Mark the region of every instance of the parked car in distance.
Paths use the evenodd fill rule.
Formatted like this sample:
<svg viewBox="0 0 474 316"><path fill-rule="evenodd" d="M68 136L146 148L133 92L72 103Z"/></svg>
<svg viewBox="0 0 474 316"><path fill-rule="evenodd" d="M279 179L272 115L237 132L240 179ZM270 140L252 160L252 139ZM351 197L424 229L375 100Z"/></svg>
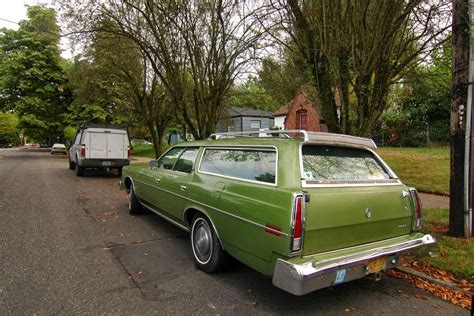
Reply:
<svg viewBox="0 0 474 316"><path fill-rule="evenodd" d="M65 145L64 144L56 143L51 147L51 154L57 154L57 153L66 155L67 154L67 150Z"/></svg>
<svg viewBox="0 0 474 316"><path fill-rule="evenodd" d="M75 170L77 176L83 176L86 169L116 169L119 175L122 176L122 168L130 164L129 155L130 157L130 147L128 135L126 127L110 124L100 124L90 123L82 126L78 132L73 143L70 148L69 153L69 169Z"/></svg>
<svg viewBox="0 0 474 316"><path fill-rule="evenodd" d="M255 137L249 137L248 132L213 135L209 140L181 143L169 149L157 160L152 160L148 167L130 166L124 169L121 185L129 194L129 213L135 215L147 209L189 232L193 258L198 268L209 273L220 271L228 254L272 279L274 285L294 295L303 295L316 290L371 275L377 280L381 278L381 271L393 268L398 264L400 252L435 242L432 236L419 232L421 224L421 205L416 189L405 186L375 151L373 140L345 135L299 131L271 131L272 137L257 137L263 132L257 131Z"/></svg>
<svg viewBox="0 0 474 316"><path fill-rule="evenodd" d="M30 148L40 148L40 145L37 143L32 143L30 146Z"/></svg>

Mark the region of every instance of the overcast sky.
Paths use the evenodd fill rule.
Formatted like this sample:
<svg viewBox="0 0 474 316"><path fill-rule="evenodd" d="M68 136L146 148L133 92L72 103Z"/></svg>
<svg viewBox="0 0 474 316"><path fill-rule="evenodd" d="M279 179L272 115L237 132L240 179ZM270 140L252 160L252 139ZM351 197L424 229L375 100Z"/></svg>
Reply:
<svg viewBox="0 0 474 316"><path fill-rule="evenodd" d="M15 29L19 28L17 23L21 20L26 19L26 9L25 5L48 4L50 1L30 0L0 0L0 28L6 27L5 28ZM70 58L71 54L69 50L66 49L66 42L64 38L61 38L62 53L62 58Z"/></svg>

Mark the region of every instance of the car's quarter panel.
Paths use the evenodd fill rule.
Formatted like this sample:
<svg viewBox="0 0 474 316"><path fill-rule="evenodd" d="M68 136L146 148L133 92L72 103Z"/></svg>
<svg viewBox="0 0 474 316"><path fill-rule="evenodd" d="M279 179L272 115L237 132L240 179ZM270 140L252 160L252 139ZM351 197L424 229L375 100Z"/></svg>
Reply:
<svg viewBox="0 0 474 316"><path fill-rule="evenodd" d="M240 181L235 179L227 179L213 175L205 174L197 174L193 183L195 187L188 191L193 192L190 197L200 202L210 217L215 226L225 250L238 259L266 275L272 275L271 261L273 252L288 255L288 234L289 230L292 193L270 186Z"/></svg>

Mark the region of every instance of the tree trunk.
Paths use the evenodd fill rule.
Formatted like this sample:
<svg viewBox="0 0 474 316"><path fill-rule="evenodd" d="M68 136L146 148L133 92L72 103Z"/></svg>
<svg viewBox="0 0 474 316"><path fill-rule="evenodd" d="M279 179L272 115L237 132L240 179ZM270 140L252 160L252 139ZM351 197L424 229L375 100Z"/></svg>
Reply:
<svg viewBox="0 0 474 316"><path fill-rule="evenodd" d="M464 192L463 188L464 180L464 157L465 135L465 117L462 113L465 109L467 102L468 73L469 51L469 29L468 0L453 0L453 21L452 25L453 51L453 70L452 93L451 120L451 143L450 178L450 202L449 233L454 236L464 236Z"/></svg>

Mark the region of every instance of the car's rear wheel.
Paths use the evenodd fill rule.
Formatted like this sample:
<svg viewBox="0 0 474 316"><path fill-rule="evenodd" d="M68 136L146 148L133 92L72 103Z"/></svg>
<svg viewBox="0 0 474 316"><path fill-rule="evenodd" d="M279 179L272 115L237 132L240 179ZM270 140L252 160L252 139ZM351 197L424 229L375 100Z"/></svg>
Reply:
<svg viewBox="0 0 474 316"><path fill-rule="evenodd" d="M208 273L214 273L220 271L224 266L227 255L221 246L219 239L210 222L206 217L199 213L194 216L192 223L191 236L191 245L193 253L193 258L197 267L201 270Z"/></svg>
<svg viewBox="0 0 474 316"><path fill-rule="evenodd" d="M69 170L74 170L75 168L75 162L74 162L70 160L69 161Z"/></svg>
<svg viewBox="0 0 474 316"><path fill-rule="evenodd" d="M135 190L133 184L130 186L129 195L129 202L128 206L129 214L131 215L135 215L142 214L143 212L143 207L138 200L135 194Z"/></svg>
<svg viewBox="0 0 474 316"><path fill-rule="evenodd" d="M80 177L84 176L84 174L85 168L78 165L80 164L76 163L75 164L76 172L76 176Z"/></svg>

